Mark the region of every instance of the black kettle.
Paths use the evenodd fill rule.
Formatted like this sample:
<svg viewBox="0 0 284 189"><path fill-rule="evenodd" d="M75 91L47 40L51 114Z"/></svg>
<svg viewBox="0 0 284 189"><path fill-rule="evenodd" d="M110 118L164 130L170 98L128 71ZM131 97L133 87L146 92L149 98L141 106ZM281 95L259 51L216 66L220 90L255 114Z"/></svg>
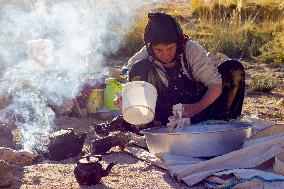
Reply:
<svg viewBox="0 0 284 189"><path fill-rule="evenodd" d="M74 130L71 128L66 128L68 129L63 129L52 134L49 137L50 143L49 141L48 147L49 155L49 159L58 161L77 156L81 153L84 143L87 133L84 133L79 135L75 134Z"/></svg>
<svg viewBox="0 0 284 189"><path fill-rule="evenodd" d="M99 155L92 156L92 158L89 154L88 156L77 158L75 162L76 164L74 171L74 174L78 183L81 185L89 186L97 184L101 182L101 178L106 176L109 175L110 172L115 163L110 163L105 170L100 163L101 159L101 156Z"/></svg>

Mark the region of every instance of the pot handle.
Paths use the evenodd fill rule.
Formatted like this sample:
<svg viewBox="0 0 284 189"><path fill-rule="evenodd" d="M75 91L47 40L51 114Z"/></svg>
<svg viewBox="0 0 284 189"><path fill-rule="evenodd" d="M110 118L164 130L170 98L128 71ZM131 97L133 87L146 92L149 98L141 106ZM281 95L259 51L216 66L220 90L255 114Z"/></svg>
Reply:
<svg viewBox="0 0 284 189"><path fill-rule="evenodd" d="M77 156L76 158L75 156L74 163L76 163L77 165L81 163L80 162L79 160L83 157L81 156Z"/></svg>
<svg viewBox="0 0 284 189"><path fill-rule="evenodd" d="M74 159L74 163L79 164L81 164L79 160L82 158L87 158L88 162L90 159L91 155L89 154L90 155L82 156L78 156ZM101 161L102 160L102 156L100 155L92 155L97 158L98 158L98 161Z"/></svg>
<svg viewBox="0 0 284 189"><path fill-rule="evenodd" d="M80 164L79 159L80 161L81 156L77 156L76 158L75 156L74 163L76 164Z"/></svg>
<svg viewBox="0 0 284 189"><path fill-rule="evenodd" d="M99 162L100 161L102 160L102 156L100 155L94 155L94 157L98 158Z"/></svg>
<svg viewBox="0 0 284 189"><path fill-rule="evenodd" d="M81 164L79 160L82 158L87 158L88 161L90 159L90 155L85 155L87 156L79 156L75 157L74 162L74 163L79 164Z"/></svg>

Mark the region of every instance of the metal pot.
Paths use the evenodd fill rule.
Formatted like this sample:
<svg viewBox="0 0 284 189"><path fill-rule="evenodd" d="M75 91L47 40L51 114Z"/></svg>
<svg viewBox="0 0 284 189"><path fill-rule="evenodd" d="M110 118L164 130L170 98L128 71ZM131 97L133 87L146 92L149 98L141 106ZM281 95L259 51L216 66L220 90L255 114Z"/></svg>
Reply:
<svg viewBox="0 0 284 189"><path fill-rule="evenodd" d="M101 156L97 155L95 156L89 156L83 157L76 159L76 165L74 170L74 174L76 178L76 179L80 185L84 185L88 186L97 184L101 182L101 178L107 176L110 172L115 163L110 163L105 170L103 168L100 162L101 160Z"/></svg>
<svg viewBox="0 0 284 189"><path fill-rule="evenodd" d="M148 147L151 153L154 154L168 153L176 155L195 157L212 157L221 155L240 149L245 140L251 135L252 125L242 122L215 122L209 123L190 125L182 132L174 133L168 133L168 128L166 127L146 129L140 132L145 135Z"/></svg>

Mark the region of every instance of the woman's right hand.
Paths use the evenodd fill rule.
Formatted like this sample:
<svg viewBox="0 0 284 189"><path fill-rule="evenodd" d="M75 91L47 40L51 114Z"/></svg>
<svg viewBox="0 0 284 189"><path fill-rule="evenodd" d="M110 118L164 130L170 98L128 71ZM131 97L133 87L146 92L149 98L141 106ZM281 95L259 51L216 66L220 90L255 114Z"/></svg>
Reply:
<svg viewBox="0 0 284 189"><path fill-rule="evenodd" d="M118 108L122 108L122 97L121 92L117 92L114 99L114 105Z"/></svg>

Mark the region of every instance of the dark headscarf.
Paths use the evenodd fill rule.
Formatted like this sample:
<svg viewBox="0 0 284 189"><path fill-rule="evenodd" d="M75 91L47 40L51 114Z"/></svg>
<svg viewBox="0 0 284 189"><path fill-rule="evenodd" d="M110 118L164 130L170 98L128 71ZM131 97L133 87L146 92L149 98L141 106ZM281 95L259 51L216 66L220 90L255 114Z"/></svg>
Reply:
<svg viewBox="0 0 284 189"><path fill-rule="evenodd" d="M183 52L185 41L186 43L185 37L181 28L178 22L175 18L168 14L159 12L154 12L156 13L148 13L148 22L145 28L144 36L144 40L147 50L150 55L154 55L153 48L152 50L152 45L153 45L160 43L172 43L176 42L177 44L177 55L178 55Z"/></svg>

